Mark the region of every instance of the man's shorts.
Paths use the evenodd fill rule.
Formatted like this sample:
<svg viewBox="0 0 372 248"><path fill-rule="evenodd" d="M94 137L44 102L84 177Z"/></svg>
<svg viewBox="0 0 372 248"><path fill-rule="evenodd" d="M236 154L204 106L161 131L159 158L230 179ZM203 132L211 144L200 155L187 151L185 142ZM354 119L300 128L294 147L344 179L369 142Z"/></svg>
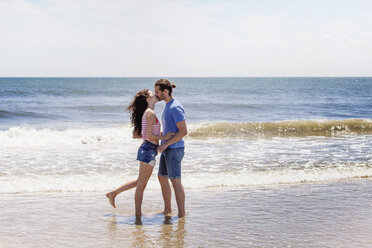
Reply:
<svg viewBox="0 0 372 248"><path fill-rule="evenodd" d="M154 167L155 165L155 158L157 154L156 150L158 146L150 142L145 140L139 148L138 151L137 156L137 160L144 162Z"/></svg>
<svg viewBox="0 0 372 248"><path fill-rule="evenodd" d="M184 154L184 147L180 147L182 148L168 148L161 153L159 168L158 175L161 176L166 176L170 179L180 179L181 177L181 162L183 158Z"/></svg>

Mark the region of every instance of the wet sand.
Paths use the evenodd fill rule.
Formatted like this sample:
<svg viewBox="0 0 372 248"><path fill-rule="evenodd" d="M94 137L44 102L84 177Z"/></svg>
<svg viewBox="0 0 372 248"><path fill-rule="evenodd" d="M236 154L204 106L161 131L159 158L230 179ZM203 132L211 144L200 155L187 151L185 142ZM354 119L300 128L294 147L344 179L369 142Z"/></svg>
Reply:
<svg viewBox="0 0 372 248"><path fill-rule="evenodd" d="M311 183L253 187L241 189L212 189L200 191L188 190L186 197L187 216L181 220L175 216L165 217L161 214L162 208L162 200L160 191L154 189L145 191L142 224L135 224L133 199L134 190L126 192L117 197L116 210L110 206L104 192L80 193L76 192L66 193L55 192L41 193L0 194L0 247L372 247L372 195L371 190L372 180L368 178L317 184ZM176 215L177 209L173 198L173 210Z"/></svg>

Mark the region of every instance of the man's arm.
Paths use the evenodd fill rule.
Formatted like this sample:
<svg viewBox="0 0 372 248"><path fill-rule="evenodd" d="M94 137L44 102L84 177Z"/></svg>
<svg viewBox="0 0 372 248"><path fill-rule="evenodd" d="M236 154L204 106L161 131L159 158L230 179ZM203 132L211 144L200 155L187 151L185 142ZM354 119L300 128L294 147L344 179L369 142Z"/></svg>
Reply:
<svg viewBox="0 0 372 248"><path fill-rule="evenodd" d="M186 136L188 132L187 131L186 120L176 123L178 130L179 128L178 132L175 133L173 137L168 140L164 143L160 145L157 149L157 151L161 153L162 152L169 146L179 141L185 136Z"/></svg>

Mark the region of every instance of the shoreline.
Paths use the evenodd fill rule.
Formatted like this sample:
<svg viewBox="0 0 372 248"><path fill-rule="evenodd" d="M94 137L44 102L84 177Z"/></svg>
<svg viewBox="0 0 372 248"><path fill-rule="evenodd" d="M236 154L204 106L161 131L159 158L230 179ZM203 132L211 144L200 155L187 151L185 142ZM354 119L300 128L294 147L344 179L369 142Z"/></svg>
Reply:
<svg viewBox="0 0 372 248"><path fill-rule="evenodd" d="M229 185L210 186L197 188L189 188L184 185L185 191L190 192L203 192L222 193L230 191L237 191L268 189L282 188L298 186L313 185L323 185L339 183L349 183L361 181L366 180L372 180L372 176L367 175L365 176L357 176L346 178L338 178L322 180L313 181L307 180L296 182L281 182L277 183L257 184L246 185L242 186L238 185L233 186ZM123 180L116 185L112 184L112 188L108 188L105 190L79 191L74 191L52 190L48 191L18 192L0 192L0 197L3 195L34 195L63 194L85 194L89 195L90 194L94 195L105 194L110 191L114 189L118 185L122 184L125 182L136 179L134 175L133 178L123 178ZM148 183L148 187L146 188L145 192L149 194L161 194L161 189L157 179L156 178L156 173L153 173ZM126 191L129 192L134 191L133 189ZM171 187L172 193L174 189Z"/></svg>
<svg viewBox="0 0 372 248"><path fill-rule="evenodd" d="M160 214L163 204L160 192L146 191L144 196L142 225L134 225L134 190L126 192L118 196L116 209L111 207L103 192L66 192L0 194L1 223L0 232L0 244L5 247L116 247L130 246L134 247L163 246L169 245L173 247L205 247L209 246L220 247L335 247L369 247L372 243L372 238L369 237L372 232L372 194L370 190L372 180L368 178L325 183L310 183L282 186L260 186L241 189L186 191L186 217L179 220L176 216L177 208L172 194L173 215L167 218Z"/></svg>

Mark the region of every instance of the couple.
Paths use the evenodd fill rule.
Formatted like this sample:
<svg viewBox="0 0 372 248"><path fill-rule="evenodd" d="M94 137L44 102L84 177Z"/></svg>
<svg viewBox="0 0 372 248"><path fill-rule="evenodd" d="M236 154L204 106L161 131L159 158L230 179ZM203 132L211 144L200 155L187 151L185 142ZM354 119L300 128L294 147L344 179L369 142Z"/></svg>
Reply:
<svg viewBox="0 0 372 248"><path fill-rule="evenodd" d="M108 193L106 195L111 205L115 208L115 197L120 193L130 189L136 187L135 198L135 208L136 218L140 219L142 214L141 209L143 194L154 167L157 153L161 153L158 175L158 179L160 183L164 202L164 215L171 213L171 187L170 189L169 178L174 188L178 210L178 216L182 218L185 214L185 194L181 179L181 162L184 155L184 142L182 138L187 134L187 130L184 109L180 102L173 98L172 91L176 86L165 79L160 79L155 84L154 88L155 94L147 89L141 90L135 95L134 99L127 109L131 114L131 122L134 127L133 134L133 138L142 138L143 142L138 150L137 158L140 162L138 179L124 184L115 190ZM163 132L164 135L160 132L161 126L154 112L154 107L157 102L163 99L166 103L162 116ZM161 144L159 146L159 140L161 140Z"/></svg>

